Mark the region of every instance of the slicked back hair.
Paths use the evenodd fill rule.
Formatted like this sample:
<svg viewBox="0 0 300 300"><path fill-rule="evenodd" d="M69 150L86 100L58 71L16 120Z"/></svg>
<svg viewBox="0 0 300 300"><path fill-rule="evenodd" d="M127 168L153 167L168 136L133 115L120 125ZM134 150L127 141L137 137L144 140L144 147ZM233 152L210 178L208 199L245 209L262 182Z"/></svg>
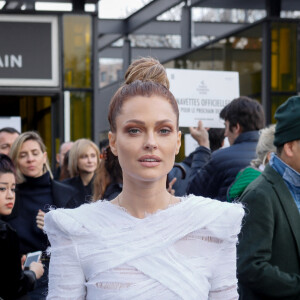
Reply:
<svg viewBox="0 0 300 300"><path fill-rule="evenodd" d="M122 107L125 101L130 98L137 97L135 96L150 97L155 95L166 99L171 105L176 116L177 120L177 129L179 128L178 124L179 120L179 111L177 103L175 98L171 92L164 86L155 82L148 81L144 82L140 81L141 80L136 80L130 84L126 84L120 87L112 98L109 107L108 119L109 121L111 131L114 132L116 131L116 118L121 112Z"/></svg>

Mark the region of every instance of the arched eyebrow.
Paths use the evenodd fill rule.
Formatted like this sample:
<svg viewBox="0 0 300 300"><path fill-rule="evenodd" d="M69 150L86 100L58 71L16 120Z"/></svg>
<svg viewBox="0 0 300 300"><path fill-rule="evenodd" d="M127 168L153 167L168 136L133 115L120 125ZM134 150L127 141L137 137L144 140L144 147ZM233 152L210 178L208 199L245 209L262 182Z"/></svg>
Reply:
<svg viewBox="0 0 300 300"><path fill-rule="evenodd" d="M171 123L175 122L169 119L163 119L165 120L158 121L154 124L159 125L166 123Z"/></svg>
<svg viewBox="0 0 300 300"><path fill-rule="evenodd" d="M145 125L145 122L142 121L137 119L131 119L129 120L128 120L124 123L126 124L130 123L134 123L142 125Z"/></svg>
<svg viewBox="0 0 300 300"><path fill-rule="evenodd" d="M128 120L124 123L126 124L130 123L134 123L142 125L145 125L145 122L142 121L137 119L130 119L132 120ZM172 123L173 121L169 119L165 119L163 120L158 121L154 124L157 125L159 125L165 123Z"/></svg>

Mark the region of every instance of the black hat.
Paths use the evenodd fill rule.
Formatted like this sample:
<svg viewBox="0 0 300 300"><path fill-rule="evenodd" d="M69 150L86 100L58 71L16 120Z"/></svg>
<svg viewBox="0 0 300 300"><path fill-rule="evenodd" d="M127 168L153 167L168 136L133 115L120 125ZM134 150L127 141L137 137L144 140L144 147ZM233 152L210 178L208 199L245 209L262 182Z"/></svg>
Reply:
<svg viewBox="0 0 300 300"><path fill-rule="evenodd" d="M275 118L277 121L275 133L274 145L278 147L288 142L300 139L300 96L294 96L290 98L280 106L278 108L275 113Z"/></svg>

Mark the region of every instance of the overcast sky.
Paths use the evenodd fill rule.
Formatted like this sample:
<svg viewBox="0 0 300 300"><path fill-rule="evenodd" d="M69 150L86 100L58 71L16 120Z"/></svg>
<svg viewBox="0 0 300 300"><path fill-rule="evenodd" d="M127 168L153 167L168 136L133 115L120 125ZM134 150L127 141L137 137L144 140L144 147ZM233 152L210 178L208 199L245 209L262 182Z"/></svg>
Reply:
<svg viewBox="0 0 300 300"><path fill-rule="evenodd" d="M99 5L99 17L102 18L125 18L142 7L146 4L152 1L153 0L100 0Z"/></svg>

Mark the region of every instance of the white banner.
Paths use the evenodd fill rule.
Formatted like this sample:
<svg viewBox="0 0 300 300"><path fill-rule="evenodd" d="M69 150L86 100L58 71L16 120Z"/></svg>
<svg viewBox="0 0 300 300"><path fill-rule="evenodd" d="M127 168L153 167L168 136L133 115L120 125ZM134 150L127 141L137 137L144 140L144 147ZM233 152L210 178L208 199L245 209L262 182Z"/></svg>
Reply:
<svg viewBox="0 0 300 300"><path fill-rule="evenodd" d="M17 116L14 116L10 117L0 117L0 129L4 128L5 127L11 127L15 129L21 133L21 117Z"/></svg>
<svg viewBox="0 0 300 300"><path fill-rule="evenodd" d="M199 120L202 120L205 127L216 128L220 128L224 127L224 120L219 118L219 114L223 107L227 105L232 100L239 97L239 77L238 72L216 71L191 70L179 69L166 69L170 84L170 90L173 94L178 102L180 115L179 122L179 127L184 127L197 126Z"/></svg>
<svg viewBox="0 0 300 300"><path fill-rule="evenodd" d="M190 135L192 134L185 134L184 137L185 154L186 157L196 149L199 145L195 139Z"/></svg>

